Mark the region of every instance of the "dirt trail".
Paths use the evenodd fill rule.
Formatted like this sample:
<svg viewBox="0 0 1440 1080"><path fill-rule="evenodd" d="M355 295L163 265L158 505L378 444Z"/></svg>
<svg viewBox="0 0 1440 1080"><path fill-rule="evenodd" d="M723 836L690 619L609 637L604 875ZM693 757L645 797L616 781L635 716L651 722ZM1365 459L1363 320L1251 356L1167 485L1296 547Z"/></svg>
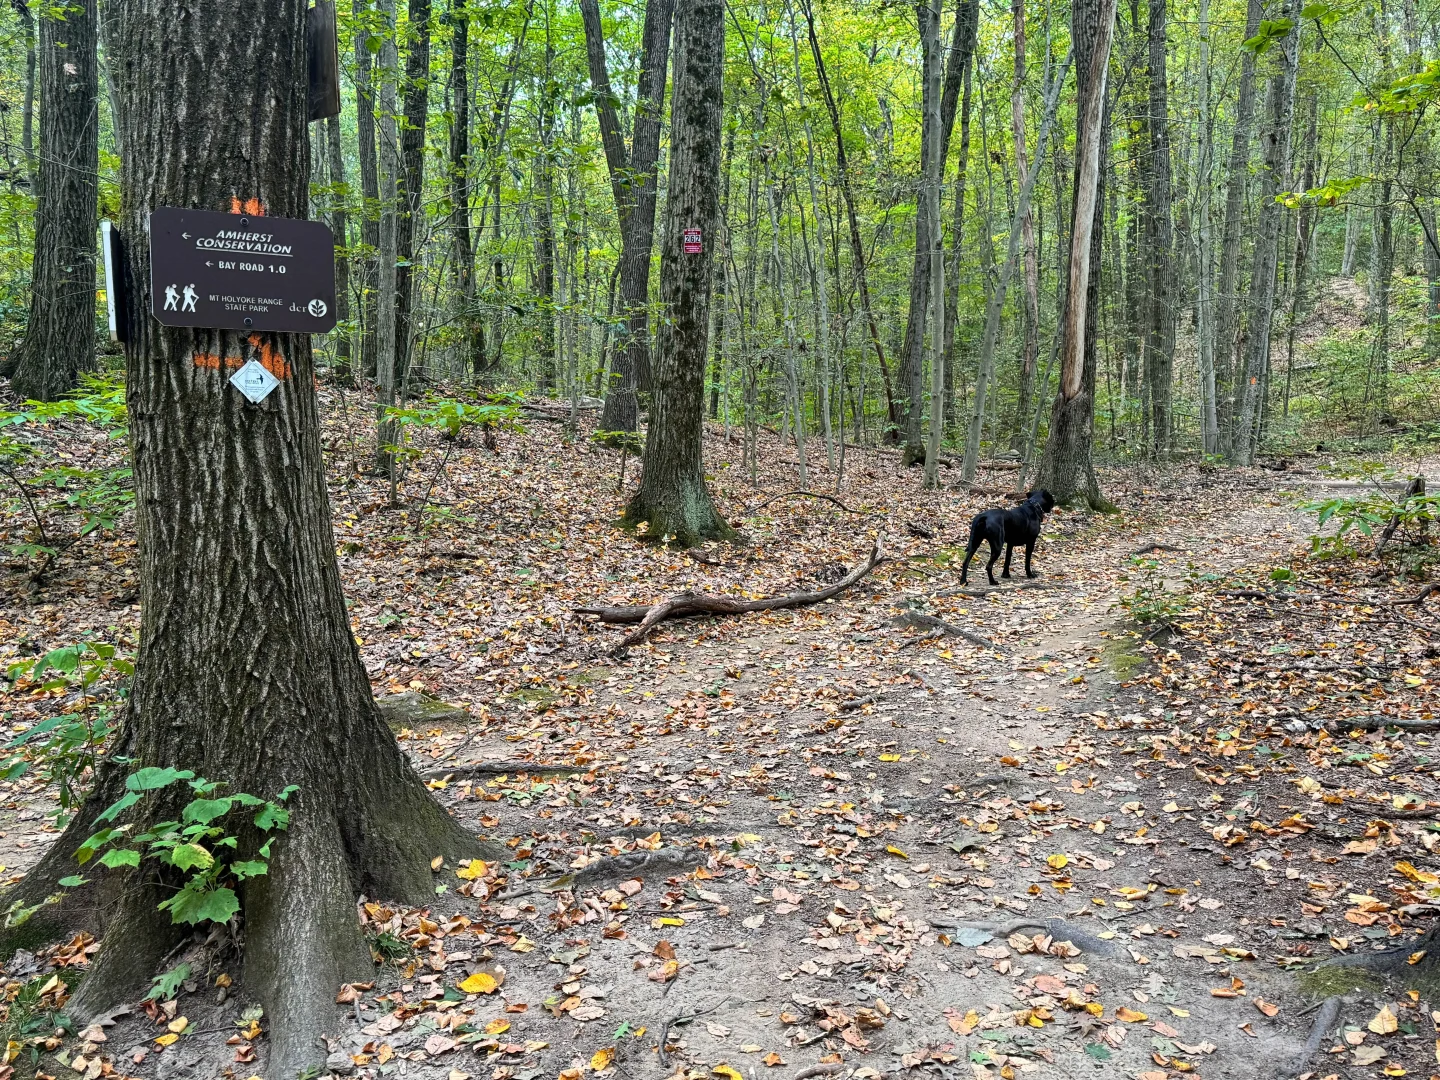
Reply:
<svg viewBox="0 0 1440 1080"><path fill-rule="evenodd" d="M1178 765L1139 755L1117 732L1154 715L1183 725L1203 718L1165 708L1116 676L1136 660L1115 608L1132 553L1150 549L1173 581L1192 563L1209 572L1286 553L1305 535L1286 495L1262 492L1160 508L1126 529L1067 513L1049 523L1036 560L1041 587L961 590L952 548L893 564L850 593L817 609L667 626L619 664L576 651L553 672L561 689L511 693L506 717L412 733L418 764L512 759L525 748L574 772L439 782L436 795L479 831L511 842L519 869L576 874L553 891L518 882L484 904L455 894L454 867L441 868L431 917L370 908L372 931L419 948L358 997L330 1047L332 1072L419 1078L532 1080L608 1067L623 1076L792 1076L819 1063L856 1076L1054 1076L1255 1078L1258 1062L1289 1061L1309 1030L1290 976L1267 961L1277 933L1255 903L1265 879L1209 841L1208 828L1184 826L1209 791ZM121 1020L107 1046L128 1073L160 1078L263 1074L264 1041L241 1042L243 1064L230 1064L243 1001L220 1001L199 982L181 1008L205 1034L157 1052L149 1021ZM1002 652L892 624L914 608L989 638ZM498 993L467 994L458 984L498 963L506 970Z"/></svg>

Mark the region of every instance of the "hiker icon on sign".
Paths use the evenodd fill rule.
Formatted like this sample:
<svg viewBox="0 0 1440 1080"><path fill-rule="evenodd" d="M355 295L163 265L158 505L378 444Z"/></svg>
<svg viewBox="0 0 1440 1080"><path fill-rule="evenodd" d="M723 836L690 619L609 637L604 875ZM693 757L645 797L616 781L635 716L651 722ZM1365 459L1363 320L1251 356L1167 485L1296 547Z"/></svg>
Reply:
<svg viewBox="0 0 1440 1080"><path fill-rule="evenodd" d="M195 289L193 284L186 284L183 294L183 304L179 310L197 312L196 303L199 295ZM168 289L167 291L167 302L168 300Z"/></svg>
<svg viewBox="0 0 1440 1080"><path fill-rule="evenodd" d="M179 293L176 285L172 284L165 287L165 297L164 310L178 310Z"/></svg>

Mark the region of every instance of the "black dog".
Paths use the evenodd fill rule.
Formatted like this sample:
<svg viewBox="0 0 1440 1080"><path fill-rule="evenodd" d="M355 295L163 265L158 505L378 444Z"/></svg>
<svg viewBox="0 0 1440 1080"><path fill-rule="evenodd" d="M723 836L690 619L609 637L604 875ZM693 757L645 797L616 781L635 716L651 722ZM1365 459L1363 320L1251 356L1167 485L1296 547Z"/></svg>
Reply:
<svg viewBox="0 0 1440 1080"><path fill-rule="evenodd" d="M991 554L986 570L990 584L998 585L992 570L1004 546L1005 559L1002 576L1009 579L1011 556L1014 546L1023 545L1025 552L1025 569L1027 578L1038 577L1031 565L1034 549L1039 537L1044 517L1056 504L1048 490L1038 489L1028 493L1025 501L1013 509L990 509L976 516L971 523L969 539L960 579L962 585L968 582L968 567L982 541L989 540Z"/></svg>

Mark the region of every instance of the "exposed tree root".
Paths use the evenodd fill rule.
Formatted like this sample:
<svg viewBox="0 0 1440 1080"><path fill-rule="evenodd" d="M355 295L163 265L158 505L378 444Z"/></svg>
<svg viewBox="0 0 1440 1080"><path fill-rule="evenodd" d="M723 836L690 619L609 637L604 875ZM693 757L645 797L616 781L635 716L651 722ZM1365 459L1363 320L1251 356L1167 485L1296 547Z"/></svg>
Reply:
<svg viewBox="0 0 1440 1080"><path fill-rule="evenodd" d="M1325 726L1331 730L1350 730L1373 731L1388 728L1394 728L1401 731L1427 732L1440 730L1440 720L1404 719L1380 715L1333 720Z"/></svg>
<svg viewBox="0 0 1440 1080"><path fill-rule="evenodd" d="M647 873L663 873L667 876L688 872L704 864L708 860L705 852L697 848L663 847L652 851L638 851L601 859L578 870L552 879L531 882L528 887L518 891L504 893L499 899L509 900L539 892L553 892L589 887L621 881Z"/></svg>
<svg viewBox="0 0 1440 1080"><path fill-rule="evenodd" d="M959 923L940 920L928 920L934 925L948 928L977 930L1002 939L1023 929L1040 929L1046 931L1053 940L1067 941L1083 951L1102 956L1117 956L1121 954L1119 946L1099 938L1061 918L1053 917L1048 919L1022 918L1003 923L989 922Z"/></svg>
<svg viewBox="0 0 1440 1080"><path fill-rule="evenodd" d="M823 602L848 589L867 575L884 560L876 544L866 560L833 585L818 591L793 593L763 600L746 600L686 591L652 605L620 606L590 606L576 609L578 613L598 616L606 624L640 624L615 647L617 652L644 641L654 626L665 620L703 615L730 615L808 606Z"/></svg>
<svg viewBox="0 0 1440 1080"><path fill-rule="evenodd" d="M1322 1003L1303 1048L1284 1069L1283 1075L1288 1077L1297 1075L1305 1071L1310 1060L1319 1049L1328 1032L1338 1020L1342 1001L1340 996L1331 996Z"/></svg>
<svg viewBox="0 0 1440 1080"><path fill-rule="evenodd" d="M549 764L514 760L465 763L431 769L418 773L426 781L438 779L460 779L477 776L495 776L524 774L535 775L554 775L570 773L583 773L587 771L586 767L563 764Z"/></svg>

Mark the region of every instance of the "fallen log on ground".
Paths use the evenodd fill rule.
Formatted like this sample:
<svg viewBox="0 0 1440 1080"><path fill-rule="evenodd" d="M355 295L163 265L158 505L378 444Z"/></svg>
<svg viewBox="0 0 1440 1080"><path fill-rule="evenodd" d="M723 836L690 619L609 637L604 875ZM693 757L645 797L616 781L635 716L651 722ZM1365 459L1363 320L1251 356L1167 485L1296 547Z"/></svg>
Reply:
<svg viewBox="0 0 1440 1080"><path fill-rule="evenodd" d="M891 624L898 627L906 626L931 631L926 637L914 639L917 643L927 639L936 639L944 636L959 637L977 646L994 651L1008 654L1009 650L978 634L964 629L936 617L911 610L907 610L891 619Z"/></svg>
<svg viewBox="0 0 1440 1080"><path fill-rule="evenodd" d="M591 606L574 609L580 614L597 616L601 622L613 625L640 624L616 646L617 651L642 642L656 625L665 620L705 615L731 615L809 606L825 601L848 589L873 571L884 560L877 543L866 559L835 584L814 592L799 592L761 600L747 600L687 591L651 605L615 606Z"/></svg>
<svg viewBox="0 0 1440 1080"><path fill-rule="evenodd" d="M1350 730L1373 731L1389 728L1394 728L1401 731L1431 732L1440 730L1440 720L1407 719L1377 715L1372 716L1345 718L1333 720L1325 725L1330 731Z"/></svg>
<svg viewBox="0 0 1440 1080"><path fill-rule="evenodd" d="M741 511L740 517L747 517L757 512L767 506L781 499L791 496L801 496L828 501L848 513L861 515L872 516L870 512L852 509L847 506L837 498L827 494L800 489L794 489L772 496L753 506Z"/></svg>

